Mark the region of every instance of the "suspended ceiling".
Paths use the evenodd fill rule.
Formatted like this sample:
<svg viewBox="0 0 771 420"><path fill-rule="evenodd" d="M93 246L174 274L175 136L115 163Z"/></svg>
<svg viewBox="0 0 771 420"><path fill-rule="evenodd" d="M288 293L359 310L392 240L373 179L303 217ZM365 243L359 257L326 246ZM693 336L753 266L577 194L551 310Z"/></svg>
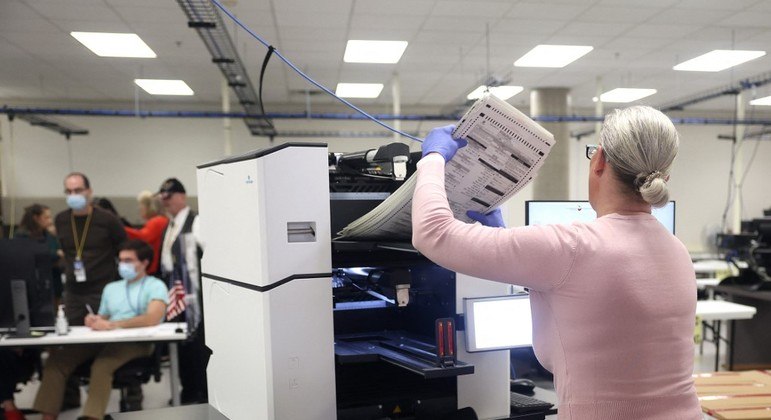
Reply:
<svg viewBox="0 0 771 420"><path fill-rule="evenodd" d="M659 93L638 102L657 106L771 70L771 54L717 74L672 71L673 65L715 49L744 49L771 50L771 0L654 0L638 1L600 0L496 1L406 0L231 0L224 3L247 25L315 79L333 89L338 82L384 83L386 87L378 99L353 101L362 106L382 109L391 103L391 79L399 73L402 106L435 109L457 104L489 74L527 89L509 102L526 107L529 101L528 89L540 87L569 87L574 107L591 109L599 77L606 91L616 87L656 88ZM0 9L0 105L48 102L63 107L76 103L111 103L130 108L137 102L173 109L204 105L218 109L221 98L221 75L175 0L1 0ZM156 59L99 58L69 35L71 31L133 32L138 34L158 55ZM264 97L268 108L301 109L305 108L307 83L274 58L265 77ZM409 44L399 64L345 64L342 59L347 39L407 40ZM514 68L511 63L538 44L592 45L595 50L563 69ZM196 93L191 97L153 97L134 87L133 78L184 79ZM228 22L233 38L253 81L257 82L265 48ZM733 103L728 97L695 104L694 109L732 109ZM335 100L315 94L310 101L321 108ZM760 96L771 95L771 89L764 87L748 94Z"/></svg>

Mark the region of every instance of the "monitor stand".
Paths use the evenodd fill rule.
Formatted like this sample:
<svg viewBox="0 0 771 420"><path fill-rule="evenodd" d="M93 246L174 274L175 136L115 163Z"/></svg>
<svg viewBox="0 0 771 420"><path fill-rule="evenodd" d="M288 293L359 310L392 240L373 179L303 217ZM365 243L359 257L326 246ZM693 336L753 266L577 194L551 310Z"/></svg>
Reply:
<svg viewBox="0 0 771 420"><path fill-rule="evenodd" d="M26 280L11 280L11 287L12 299L14 318L15 322L14 323L15 333L9 335L9 337L26 338L31 337L30 330L30 322L27 298Z"/></svg>

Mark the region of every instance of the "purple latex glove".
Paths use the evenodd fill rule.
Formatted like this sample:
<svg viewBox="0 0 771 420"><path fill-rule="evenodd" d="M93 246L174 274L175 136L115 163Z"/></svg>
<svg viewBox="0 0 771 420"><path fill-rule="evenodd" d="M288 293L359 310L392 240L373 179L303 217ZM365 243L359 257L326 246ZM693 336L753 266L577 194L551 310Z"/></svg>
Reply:
<svg viewBox="0 0 771 420"><path fill-rule="evenodd" d="M422 157L424 157L430 153L434 152L439 153L443 156L445 162L449 162L455 154L459 148L465 147L468 142L464 139L460 139L456 140L452 138L451 134L455 127L453 124L441 127L432 129L422 143Z"/></svg>
<svg viewBox="0 0 771 420"><path fill-rule="evenodd" d="M486 214L471 210L467 211L467 216L472 219L479 222L484 225L490 227L496 227L505 228L505 224L503 219L501 210L497 207L496 209Z"/></svg>

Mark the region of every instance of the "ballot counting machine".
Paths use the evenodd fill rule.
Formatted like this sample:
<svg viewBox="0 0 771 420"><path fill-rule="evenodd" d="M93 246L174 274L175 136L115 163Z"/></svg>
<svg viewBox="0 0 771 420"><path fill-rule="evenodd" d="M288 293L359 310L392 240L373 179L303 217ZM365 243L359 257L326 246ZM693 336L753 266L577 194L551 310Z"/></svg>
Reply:
<svg viewBox="0 0 771 420"><path fill-rule="evenodd" d="M469 353L465 351L462 311L464 297L493 296L510 293L509 286L456 274L429 262L406 241L369 241L331 240L340 229L376 206L414 172L417 156L411 156L406 145L397 144L357 154L329 154L325 145L292 143L199 166L198 184L201 231L206 248L202 262L206 341L213 353L207 368L210 404L231 419L372 419L395 418L440 419L458 415L458 410L469 406L480 419L509 416L509 350Z"/></svg>

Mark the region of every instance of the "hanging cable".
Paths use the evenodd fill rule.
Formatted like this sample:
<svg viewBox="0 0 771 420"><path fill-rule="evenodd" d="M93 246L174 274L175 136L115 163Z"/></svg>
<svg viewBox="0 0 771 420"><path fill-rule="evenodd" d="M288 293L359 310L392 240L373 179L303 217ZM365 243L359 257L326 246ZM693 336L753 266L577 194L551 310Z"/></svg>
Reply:
<svg viewBox="0 0 771 420"><path fill-rule="evenodd" d="M314 80L299 69L289 60L282 55L278 50L274 48L273 53L299 75L310 83L317 87L367 118L372 121L391 131L411 139L418 142L423 142L419 138L396 129L382 122L348 101L338 96L329 89ZM264 40L244 24L217 0L210 0L211 2L251 36L267 48L271 48L271 45Z"/></svg>
<svg viewBox="0 0 771 420"><path fill-rule="evenodd" d="M721 220L721 231L726 233L726 226L727 216L734 199L735 185L734 177L735 179L734 168L737 151L737 144L738 124L733 124L733 140L731 144L731 154L729 174L728 185L728 191L726 205ZM734 104L734 121L738 120L738 103L735 97Z"/></svg>
<svg viewBox="0 0 771 420"><path fill-rule="evenodd" d="M272 45L268 47L268 51L265 56L263 62L261 69L259 81L258 94L259 103L262 115L262 117L267 123L271 128L275 128L270 120L267 118L262 94L263 92L263 82L269 60L272 54L276 50Z"/></svg>
<svg viewBox="0 0 771 420"><path fill-rule="evenodd" d="M14 239L16 215L15 212L16 208L15 171L15 159L16 161L14 146L15 146L14 125L14 120L13 115L9 115L9 134L10 180L8 189L10 197L10 217L8 222L9 226L9 238Z"/></svg>

